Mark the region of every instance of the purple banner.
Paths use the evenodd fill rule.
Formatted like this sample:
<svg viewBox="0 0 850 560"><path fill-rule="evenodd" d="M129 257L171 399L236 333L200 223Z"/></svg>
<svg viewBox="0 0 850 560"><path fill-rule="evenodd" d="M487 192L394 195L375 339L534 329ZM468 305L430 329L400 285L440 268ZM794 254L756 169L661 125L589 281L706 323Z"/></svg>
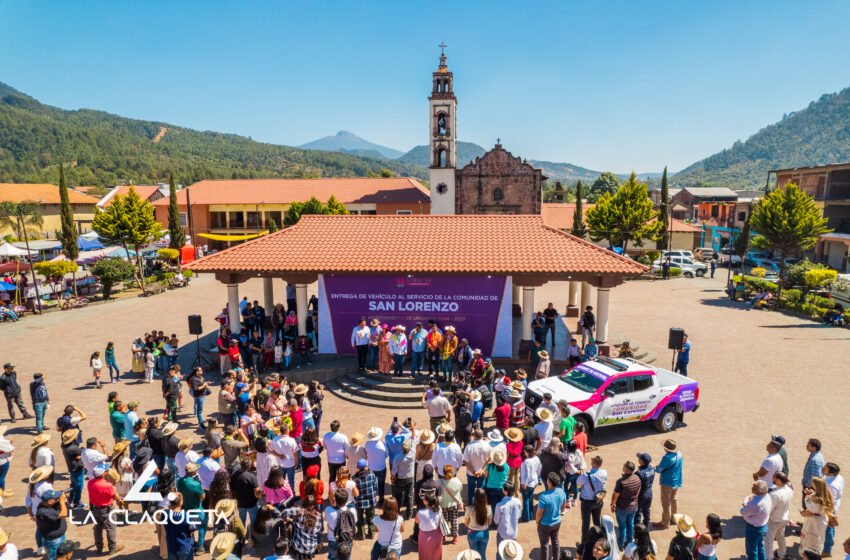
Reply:
<svg viewBox="0 0 850 560"><path fill-rule="evenodd" d="M320 351L347 354L355 353L351 346L352 330L363 317L370 321L375 318L391 327L397 324L405 325L408 334L418 321L427 329L428 320L435 320L442 331L448 325L454 326L459 338L468 338L471 348L481 348L485 356L493 355L494 347L503 345L496 342L500 324L500 313L506 290L510 298L510 288L504 276L394 276L344 275L324 275L320 282ZM508 354L510 346L510 316L501 330L508 329ZM330 333L333 340L327 340Z"/></svg>

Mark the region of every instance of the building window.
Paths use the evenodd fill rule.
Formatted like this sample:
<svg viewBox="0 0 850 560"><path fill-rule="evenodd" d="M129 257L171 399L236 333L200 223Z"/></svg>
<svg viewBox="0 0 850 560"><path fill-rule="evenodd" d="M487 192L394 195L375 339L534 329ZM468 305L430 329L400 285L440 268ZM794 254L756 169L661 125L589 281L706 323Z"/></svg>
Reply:
<svg viewBox="0 0 850 560"><path fill-rule="evenodd" d="M362 215L377 215L377 211L375 210L361 210L360 213Z"/></svg>
<svg viewBox="0 0 850 560"><path fill-rule="evenodd" d="M444 113L439 113L437 117L437 135L448 135L447 120L447 115Z"/></svg>
<svg viewBox="0 0 850 560"><path fill-rule="evenodd" d="M183 212L179 212L179 218L180 226L184 227L188 227L188 222L187 213Z"/></svg>
<svg viewBox="0 0 850 560"><path fill-rule="evenodd" d="M504 199L503 189L496 187L493 191L493 200L496 201L500 201Z"/></svg>
<svg viewBox="0 0 850 560"><path fill-rule="evenodd" d="M747 217L747 212L745 211L740 211L738 214L738 221L742 222L746 221Z"/></svg>
<svg viewBox="0 0 850 560"><path fill-rule="evenodd" d="M412 210L397 210L396 213L398 215L411 215L413 214Z"/></svg>
<svg viewBox="0 0 850 560"><path fill-rule="evenodd" d="M261 213L254 211L246 211L247 219L247 228L260 228Z"/></svg>
<svg viewBox="0 0 850 560"><path fill-rule="evenodd" d="M244 213L240 211L238 212L229 212L229 228L245 228Z"/></svg>
<svg viewBox="0 0 850 560"><path fill-rule="evenodd" d="M210 212L210 227L215 228L222 228L222 229L227 227L227 212L216 211L218 212Z"/></svg>
<svg viewBox="0 0 850 560"><path fill-rule="evenodd" d="M718 205L713 205L712 204L710 213L712 218L718 218L719 216L719 211L720 209Z"/></svg>

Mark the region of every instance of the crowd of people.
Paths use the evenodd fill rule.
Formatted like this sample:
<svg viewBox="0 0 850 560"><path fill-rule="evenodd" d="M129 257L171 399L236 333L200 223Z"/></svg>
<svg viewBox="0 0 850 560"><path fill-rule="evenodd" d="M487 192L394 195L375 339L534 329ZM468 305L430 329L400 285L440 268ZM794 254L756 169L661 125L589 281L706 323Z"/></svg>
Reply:
<svg viewBox="0 0 850 560"><path fill-rule="evenodd" d="M285 361L242 354L241 337L222 325L217 345L225 350L220 380L195 367L185 374L178 361L176 336L153 330L132 342L130 374L122 372L113 342L90 357L97 388L103 367L109 369L111 389L130 376L150 382L160 377L165 413L145 416L140 403L120 389L108 393L103 411L111 428L111 443L86 429L87 414L73 404L65 405L55 427L63 458L59 462L48 444L52 436L43 416L50 402L45 374L35 373L29 389L38 431L28 446L29 476L24 503L35 524L36 555L70 560L78 543L67 540L69 517L85 519L92 529L96 551L113 554L122 550L113 510L168 521L156 526L159 558L183 560L208 553L213 560L230 560L247 556L272 559L351 558L353 547L368 547L371 559L398 558L407 547L424 560L445 558L443 546L465 537L466 548L457 558L518 560L529 555L519 540L520 531L538 535L540 560L560 560L563 553L584 559L628 560L715 560L722 556L724 523L713 513L700 525L678 509L678 495L683 487L684 453L675 440L665 440L657 463L648 449L613 465L588 443L588 427L567 401L554 402L547 392L537 410L526 409L525 394L530 375L523 369L499 370L450 327L417 324L408 336L404 327L363 320L353 331L351 340L366 370L404 374L405 360L396 360L403 340L412 348L411 374L430 374L420 402L428 415L428 426L419 426L411 417L376 420L366 433L351 432L338 418L323 424L327 405L321 383L290 380ZM806 559L831 556L844 482L838 465L824 459L818 439L807 441L808 456L797 498L789 475L785 438L773 435L742 509L747 560L790 557L791 509L796 498L802 506L799 549ZM0 384L14 422L16 409L30 419L13 364L6 364ZM274 320L257 322L257 306L250 303L255 323L238 329L252 338L271 338L276 346L287 337L288 312L282 310L283 328L278 337ZM0 495L8 497L5 478L16 449L0 425ZM563 545L565 515L581 519L575 546ZM161 496L157 502L139 502L127 497L136 484ZM652 539L651 530L675 530L666 554ZM593 336L591 319L582 317L587 332L578 358L585 361ZM13 560L14 546L0 530L0 560ZM198 434L178 436L180 421L196 424ZM181 416L184 385L195 404ZM205 398L216 395L216 410L211 414L204 410ZM656 495L660 503L661 517L653 523L650 517ZM539 366L549 356L540 349L534 377L544 377ZM390 349L390 364L382 352Z"/></svg>

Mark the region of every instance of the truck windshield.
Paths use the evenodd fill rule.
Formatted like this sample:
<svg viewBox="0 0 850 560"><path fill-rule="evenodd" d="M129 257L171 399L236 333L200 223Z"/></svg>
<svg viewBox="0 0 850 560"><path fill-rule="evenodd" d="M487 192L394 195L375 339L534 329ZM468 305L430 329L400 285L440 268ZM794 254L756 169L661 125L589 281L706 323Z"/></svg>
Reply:
<svg viewBox="0 0 850 560"><path fill-rule="evenodd" d="M559 377L560 380L581 390L588 393L594 393L604 383L605 379L601 374L597 374L581 369L581 367L576 367L565 374Z"/></svg>

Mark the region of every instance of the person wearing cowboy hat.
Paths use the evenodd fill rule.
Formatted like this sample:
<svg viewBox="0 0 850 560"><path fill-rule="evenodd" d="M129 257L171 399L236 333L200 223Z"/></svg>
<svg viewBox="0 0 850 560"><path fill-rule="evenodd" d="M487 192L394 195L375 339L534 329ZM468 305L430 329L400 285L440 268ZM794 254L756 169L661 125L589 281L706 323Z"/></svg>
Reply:
<svg viewBox="0 0 850 560"><path fill-rule="evenodd" d="M672 517L672 523L676 528L676 535L671 539L668 550L668 556L674 559L685 558L695 558L696 546L697 529L689 515L683 514L674 514Z"/></svg>
<svg viewBox="0 0 850 560"><path fill-rule="evenodd" d="M51 440L51 435L42 433L35 436L31 444L31 451L29 464L30 468L36 468L45 465L55 466L55 459L53 451L46 445Z"/></svg>
<svg viewBox="0 0 850 560"><path fill-rule="evenodd" d="M365 439L365 435L360 432L356 432L350 436L349 435L348 444L345 451L346 463L350 473L354 473L357 469L357 465L360 459L366 459L367 455L364 445Z"/></svg>
<svg viewBox="0 0 850 560"><path fill-rule="evenodd" d="M178 477L182 478L182 477L186 476L186 465L191 462L198 463L200 460L200 455L191 448L195 442L193 437L186 437L178 441L178 451L175 457L175 462L178 473Z"/></svg>
<svg viewBox="0 0 850 560"><path fill-rule="evenodd" d="M506 539L500 541L497 548L498 556L501 560L522 560L524 553L522 546L517 541L510 539Z"/></svg>
<svg viewBox="0 0 850 560"><path fill-rule="evenodd" d="M545 449L548 447L553 435L554 428L553 424L554 414L549 408L545 408L541 406L537 409L536 414L540 421L533 426L539 435L541 442L541 447Z"/></svg>
<svg viewBox="0 0 850 560"><path fill-rule="evenodd" d="M5 559L14 560L18 559L18 549L13 543L9 542L10 535L0 527L0 559Z"/></svg>
<svg viewBox="0 0 850 560"><path fill-rule="evenodd" d="M526 408L524 400L525 392L520 382L516 381L512 385L511 391L509 395L509 400L511 403L511 412L510 425L516 427L521 427L524 425L526 418Z"/></svg>
<svg viewBox="0 0 850 560"><path fill-rule="evenodd" d="M386 446L383 440L384 431L378 427L373 427L366 433L366 441L364 445L366 453L369 470L374 474L377 479L377 506L382 505L385 493L388 453Z"/></svg>
<svg viewBox="0 0 850 560"><path fill-rule="evenodd" d="M95 546L99 554L104 552L103 532L106 531L107 538L108 552L111 555L123 549L125 545L117 543L116 527L109 515L115 504L123 508L126 506L112 483L104 476L108 469L103 465L97 465L92 472L94 476L86 485L91 506L90 511L95 521L93 528Z"/></svg>
<svg viewBox="0 0 850 560"><path fill-rule="evenodd" d="M229 532L224 532L216 535L213 539L210 545L210 550L211 560L227 560L240 558L240 556L233 554L233 552L238 540L236 534Z"/></svg>
<svg viewBox="0 0 850 560"><path fill-rule="evenodd" d="M535 371L535 380L543 379L549 376L551 365L551 363L548 352L545 350L539 350L538 354L540 358Z"/></svg>
<svg viewBox="0 0 850 560"><path fill-rule="evenodd" d="M422 322L417 322L415 327L411 331L408 337L411 354L411 376L422 375L422 368L424 361L427 344L427 332L423 327Z"/></svg>
<svg viewBox="0 0 850 560"><path fill-rule="evenodd" d="M403 368L408 348L408 339L405 333L405 327L399 324L393 327L393 333L390 337L389 342L389 351L392 356L394 369L393 375L400 377L403 375Z"/></svg>
<svg viewBox="0 0 850 560"><path fill-rule="evenodd" d="M28 514L34 517L45 493L54 490L53 485L54 470L52 466L45 465L37 468L28 476L28 486L25 498L25 507ZM43 536L37 526L36 531L36 541L38 548L36 555L44 555L46 552L43 546Z"/></svg>
<svg viewBox="0 0 850 560"><path fill-rule="evenodd" d="M447 398L443 396L440 387L436 385L424 393L421 399L422 406L428 411L430 426L431 430L435 431L440 424L444 422L451 422L452 416L452 407ZM429 392L432 397L428 398Z"/></svg>
<svg viewBox="0 0 850 560"><path fill-rule="evenodd" d="M469 368L470 375L472 379L483 379L485 370L487 364L483 358L483 354L481 348L477 348L472 351L472 359Z"/></svg>
<svg viewBox="0 0 850 560"><path fill-rule="evenodd" d="M444 381L450 381L453 369L453 359L458 347L459 342L454 326L447 326L445 330L445 334L443 338L440 353L441 360L440 365L441 379Z"/></svg>
<svg viewBox="0 0 850 560"><path fill-rule="evenodd" d="M368 331L369 331L368 344L368 356L366 370L377 371L379 366L380 342L384 332L381 322L378 318L373 318L369 324Z"/></svg>
<svg viewBox="0 0 850 560"><path fill-rule="evenodd" d="M662 508L662 516L660 521L656 526L663 529L674 522L672 518L677 512L677 494L682 484L683 457L674 440L668 439L662 443L665 453L661 460L656 467L656 473L660 475L660 497Z"/></svg>
<svg viewBox="0 0 850 560"><path fill-rule="evenodd" d="M459 552L456 560L481 560L481 555L477 552L470 549Z"/></svg>

